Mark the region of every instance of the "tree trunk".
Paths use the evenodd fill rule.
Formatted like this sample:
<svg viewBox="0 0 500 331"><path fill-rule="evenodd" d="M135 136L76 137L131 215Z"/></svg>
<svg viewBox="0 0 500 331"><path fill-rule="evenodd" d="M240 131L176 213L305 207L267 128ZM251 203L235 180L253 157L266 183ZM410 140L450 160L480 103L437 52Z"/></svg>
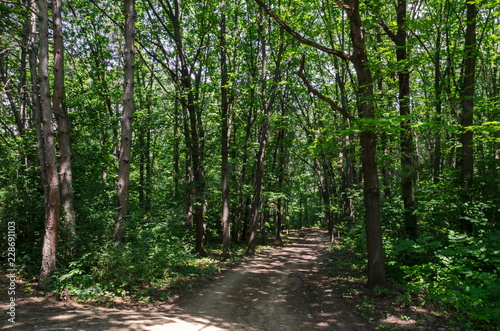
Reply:
<svg viewBox="0 0 500 331"><path fill-rule="evenodd" d="M261 196L262 184L264 172L264 160L268 139L271 114L277 91L277 84L280 80L281 68L281 62L284 51L284 47L283 43L280 44L278 53L276 56L275 70L273 79L274 83L268 100L266 79L267 63L267 56L263 24L262 9L259 9L258 17L259 21L259 26L258 30L260 43L260 49L262 60L262 84L261 99L265 118L261 128L259 140L259 150L257 154L257 159L253 198L251 206L250 219L250 231L248 241L247 254L252 254L255 252L256 244L258 218Z"/></svg>
<svg viewBox="0 0 500 331"><path fill-rule="evenodd" d="M368 287L373 288L377 286L386 287L385 257L382 239L382 232L380 206L380 193L378 173L376 153L376 136L375 129L368 127L361 132L362 164L362 169L364 181L363 188L366 217L366 229L368 260ZM374 109L373 80L371 71L368 65L368 60L361 19L359 11L359 0L353 0L346 2L351 9L348 13L350 24L350 35L354 51L352 56L352 60L357 74L358 84L358 92L359 104L358 108L360 117L364 119L370 119L375 118Z"/></svg>
<svg viewBox="0 0 500 331"><path fill-rule="evenodd" d="M40 101L42 113L44 148L44 163L42 166L46 173L48 186L46 200L46 210L45 231L42 250L42 260L38 286L43 289L47 288L51 277L55 270L58 232L60 212L59 213L60 203L59 180L57 168L56 151L55 145L52 114L49 91L49 62L48 14L47 2L44 0L38 0L39 18L39 83Z"/></svg>
<svg viewBox="0 0 500 331"><path fill-rule="evenodd" d="M183 130L186 149L185 152L185 181L186 185L185 196L186 223L191 229L194 224L194 204L193 200L194 190L193 186L194 184L192 157L191 135L189 123L189 118L187 108L183 102L182 108L183 116Z"/></svg>
<svg viewBox="0 0 500 331"><path fill-rule="evenodd" d="M283 126L279 128L277 147L278 158L277 156L278 166L278 191L280 192L280 196L277 200L276 207L276 227L275 238L278 242L282 241L281 235L281 231L283 224L284 207L284 203L282 195L287 193L284 190L286 175L287 174L288 162L286 141L287 135L287 128ZM281 109L281 117L283 122L287 115L287 108L283 99L280 103Z"/></svg>
<svg viewBox="0 0 500 331"><path fill-rule="evenodd" d="M222 203L222 217L221 221L222 225L223 241L223 258L229 258L231 254L230 210L229 165L229 137L230 133L229 126L229 113L228 90L227 86L228 82L228 73L226 51L226 18L225 11L226 3L222 0L220 7L222 12L220 26L220 53L221 57L220 61L221 69L221 117L222 121L221 140L221 159Z"/></svg>
<svg viewBox="0 0 500 331"><path fill-rule="evenodd" d="M243 148L243 154L241 158L242 167L241 168L239 186L240 190L238 196L237 217L235 227L235 237L236 243L246 239L246 231L248 207L249 203L245 203L245 200L247 200L245 189L245 183L247 171L247 163L249 151L248 150L248 146L250 139L253 123L253 117L254 110L251 106L247 114L245 129L245 138Z"/></svg>
<svg viewBox="0 0 500 331"><path fill-rule="evenodd" d="M64 50L62 30L61 5L61 0L52 0L54 51L54 75L53 98L53 109L58 128L60 156L59 162L60 168L60 181L61 199L64 221L63 225L68 233L70 241L74 241L76 234L76 221L74 205L73 180L71 158L70 127L67 111L64 107Z"/></svg>
<svg viewBox="0 0 500 331"><path fill-rule="evenodd" d="M470 129L473 124L474 96L475 84L475 76L477 52L476 37L476 21L477 11L475 2L466 0L467 15L464 57L464 62L465 66L464 70L462 112L461 120L462 130L462 151L461 162L462 160L461 177L462 199L464 204L471 201L470 190L472 186L473 174L473 131ZM462 217L461 222L461 230L472 235L473 226L469 219Z"/></svg>
<svg viewBox="0 0 500 331"><path fill-rule="evenodd" d="M202 152L199 139L199 133L197 119L196 108L192 92L188 92L188 110L190 122L191 137L191 153L193 169L194 191L193 204L194 202L193 211L193 219L195 227L196 239L196 251L201 257L206 255L204 248L205 229L204 216L205 203L204 188L205 187L203 166L202 163ZM190 78L184 75L184 79L188 79Z"/></svg>
<svg viewBox="0 0 500 331"><path fill-rule="evenodd" d="M325 214L325 220L327 224L328 230L329 241L333 242L334 235L333 230L333 216L331 210L331 197L330 186L328 183L328 179L326 178L327 174L325 174L325 168L323 165L323 171L320 166L319 160L316 160L314 164L314 168L317 174L318 185L321 191L321 196Z"/></svg>
<svg viewBox="0 0 500 331"><path fill-rule="evenodd" d="M416 180L416 153L413 138L413 133L410 124L410 120L407 118L402 121L400 125L401 129L400 139L401 155L401 164L402 170L401 181L402 195L404 207L405 229L406 235L411 239L416 239L418 236L418 231L417 218L414 212L416 201L414 192L414 188ZM410 102L410 75L407 60L407 50L406 13L407 9L406 0L398 0L397 17L398 29L395 40L397 48L396 51L396 56L402 70L398 71L399 91L399 104L400 114L403 118L411 115Z"/></svg>
<svg viewBox="0 0 500 331"><path fill-rule="evenodd" d="M434 81L435 101L436 123L437 129L432 157L433 179L433 183L436 184L440 182L441 172L441 160L442 156L441 147L441 140L442 132L441 128L442 120L442 87L443 85L441 73L441 64L440 66L441 59L442 31L444 16L445 3L442 4L441 11L441 20L436 33L436 48L434 56Z"/></svg>
<svg viewBox="0 0 500 331"><path fill-rule="evenodd" d="M118 242L125 242L125 227L127 218L130 165L132 134L132 122L134 110L134 65L135 55L134 48L135 26L135 0L124 0L125 18L125 36L124 59L124 81L123 104L123 112L121 120L121 129L122 127L119 161L117 195L117 212L115 215L115 226L113 239Z"/></svg>
<svg viewBox="0 0 500 331"><path fill-rule="evenodd" d="M180 115L179 108L179 103L176 98L174 101L173 136L173 169L173 199L176 200L179 198L179 191L180 163L180 147L179 120Z"/></svg>
<svg viewBox="0 0 500 331"><path fill-rule="evenodd" d="M38 34L37 29L37 19L38 21L36 0L30 0L29 7L30 5L30 30L28 39L29 51L29 63L32 89L31 93L33 117L33 120L35 128L35 133L37 144L37 151L40 168L41 181L44 194L45 204L48 205L48 185L47 174L45 170L45 153L42 123L42 112L40 99L39 84L38 79L37 56L36 35Z"/></svg>
<svg viewBox="0 0 500 331"><path fill-rule="evenodd" d="M258 150L257 161L253 197L251 207L249 227L250 229L248 241L247 254L251 254L255 253L257 234L257 227L259 216L259 209L261 202L261 194L264 169L264 158L268 140L268 134L271 111L271 107L267 107L265 112L266 118L261 128L259 152Z"/></svg>
<svg viewBox="0 0 500 331"><path fill-rule="evenodd" d="M376 286L386 286L385 257L382 241L381 217L380 210L380 194L376 154L376 134L374 128L367 127L361 132L362 162L362 170L364 177L364 202L366 210L366 226L368 261L368 285L371 289ZM348 13L350 29L350 38L353 45L353 54L350 55L338 50L325 47L311 40L306 39L292 29L270 10L268 6L260 0L254 0L286 31L301 43L312 46L324 52L352 62L356 70L358 82L357 87L359 116L363 119L375 119L374 109L373 80L367 56L366 46L364 40L363 28L359 11L359 0L339 1L334 1ZM304 62L304 57L298 73L307 86L309 91L328 103L345 117L353 118L344 108L338 106L334 101L323 95L310 85L303 74Z"/></svg>

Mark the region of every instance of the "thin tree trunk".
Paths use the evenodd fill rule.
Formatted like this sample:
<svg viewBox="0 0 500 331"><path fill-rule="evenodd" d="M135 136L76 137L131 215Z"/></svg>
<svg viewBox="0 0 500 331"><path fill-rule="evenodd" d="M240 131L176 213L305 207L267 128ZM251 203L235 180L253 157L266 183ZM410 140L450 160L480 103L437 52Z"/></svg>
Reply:
<svg viewBox="0 0 500 331"><path fill-rule="evenodd" d="M124 81L123 104L123 112L121 120L121 125L122 129L119 159L117 194L117 211L115 215L115 226L113 239L118 242L125 242L125 227L127 218L130 166L132 135L132 121L134 110L134 65L135 55L134 48L135 26L135 0L124 0L125 18L125 37L124 60Z"/></svg>
<svg viewBox="0 0 500 331"><path fill-rule="evenodd" d="M50 102L49 87L49 63L48 11L47 2L44 0L37 1L39 11L38 15L39 19L39 81L40 101L42 113L44 146L44 163L43 168L45 169L48 186L46 201L46 210L45 231L42 250L42 260L39 278L39 287L45 289L49 285L50 279L55 270L58 232L60 212L60 203L59 180L57 168L56 152L53 126L52 111Z"/></svg>
<svg viewBox="0 0 500 331"><path fill-rule="evenodd" d="M278 158L277 156L278 166L278 190L281 194L285 194L284 189L286 174L286 170L288 166L288 162L286 140L287 132L285 127L280 127L278 135L277 148ZM284 206L284 202L282 196L280 196L277 201L276 206L276 229L275 238L278 242L282 241L281 235L281 231L283 224ZM280 103L281 109L281 118L284 120L287 114L287 108L283 99Z"/></svg>
<svg viewBox="0 0 500 331"><path fill-rule="evenodd" d="M401 157L401 164L402 170L401 181L402 195L404 207L405 229L406 235L411 239L416 239L418 235L417 217L414 213L416 202L414 191L416 179L416 153L413 138L413 133L411 128L409 119L405 119L400 123L401 131L400 137ZM396 53L397 60L403 69L398 72L399 88L399 102L400 116L407 117L411 114L410 97L410 74L407 62L407 50L406 13L407 9L406 0L398 0L397 17L398 29L395 40L397 48Z"/></svg>
<svg viewBox="0 0 500 331"><path fill-rule="evenodd" d="M464 56L465 69L464 71L462 111L461 122L463 132L461 137L462 143L462 170L461 175L462 198L464 204L471 201L470 190L472 186L473 174L473 133L471 129L473 122L475 78L477 51L476 38L476 21L477 11L475 2L466 0L467 16ZM466 217L462 217L461 222L461 230L471 235L473 229L472 224Z"/></svg>
<svg viewBox="0 0 500 331"><path fill-rule="evenodd" d="M173 199L176 200L179 198L179 191L180 163L180 149L179 144L180 146L179 129L179 119L180 115L179 108L179 103L176 98L174 101L174 107L173 130L173 188Z"/></svg>
<svg viewBox="0 0 500 331"><path fill-rule="evenodd" d="M35 133L37 144L37 151L40 168L41 181L44 194L45 204L47 207L48 203L48 185L47 174L45 170L45 152L42 123L42 114L38 79L37 56L36 35L38 34L37 29L37 23L38 19L37 12L36 0L30 0L29 7L30 5L30 30L28 39L29 51L29 63L32 89L31 93L33 112L33 120L35 128Z"/></svg>
<svg viewBox="0 0 500 331"><path fill-rule="evenodd" d="M246 239L246 228L247 222L246 222L248 210L248 203L245 203L245 183L247 171L248 150L248 146L251 134L252 129L253 117L253 106L248 111L245 129L245 138L243 148L243 154L241 158L242 167L241 168L239 186L240 190L238 196L238 216L236 220L235 233L235 238L237 242Z"/></svg>
<svg viewBox="0 0 500 331"><path fill-rule="evenodd" d="M257 235L257 227L259 215L259 209L261 201L261 194L264 170L264 158L268 140L268 134L271 111L270 107L266 107L266 113L265 111L266 118L261 128L259 152L258 151L253 197L251 207L249 227L250 227L250 231L248 241L247 254L252 254L255 252Z"/></svg>
<svg viewBox="0 0 500 331"><path fill-rule="evenodd" d="M442 83L441 68L440 64L441 60L442 30L442 22L444 19L444 15L445 3L443 3L441 10L441 21L436 32L436 47L434 59L434 83L435 99L436 125L438 128L436 134L434 149L432 156L433 164L433 183L435 184L439 183L441 175L441 160L442 156L441 147L441 140L442 132L441 128L442 120Z"/></svg>
<svg viewBox="0 0 500 331"><path fill-rule="evenodd" d="M196 251L201 257L206 255L204 248L205 229L204 216L205 203L204 188L205 187L203 167L201 157L201 150L199 138L199 134L196 115L196 107L191 97L190 99L188 109L190 121L191 135L191 145L192 147L191 152L193 169L194 189L194 207L193 220L195 225L196 237ZM188 92L189 96L193 94ZM184 78L188 79L190 78L186 77Z"/></svg>
<svg viewBox="0 0 500 331"><path fill-rule="evenodd" d="M325 174L325 168L323 165L323 170L321 169L319 160L315 160L314 166L313 167L317 174L318 185L321 191L320 193L321 195L323 206L324 206L325 218L328 228L329 241L333 242L334 235L333 230L333 216L331 210L331 197L330 186L328 183L328 179L326 178L327 174Z"/></svg>
<svg viewBox="0 0 500 331"><path fill-rule="evenodd" d="M152 212L151 200L152 198L152 163L151 138L152 140L150 127L151 125L151 106L152 99L151 92L152 91L148 90L146 102L147 118L147 123L145 139L146 139L144 152L145 156L145 180L146 184L145 191L145 210L148 218L151 218ZM150 86L153 84L150 82Z"/></svg>
<svg viewBox="0 0 500 331"><path fill-rule="evenodd" d="M189 123L189 118L187 108L184 103L182 106L183 116L183 128L185 144L186 151L185 152L185 175L186 189L185 193L186 215L186 223L191 229L194 224L194 204L193 200L194 190L193 186L194 184L193 168L192 159L192 150L191 135Z"/></svg>
<svg viewBox="0 0 500 331"><path fill-rule="evenodd" d="M54 75L53 98L53 109L58 128L60 156L59 162L60 168L60 179L61 201L64 220L63 226L67 231L71 242L76 238L76 220L74 206L73 179L71 160L70 126L67 111L64 107L64 50L62 30L61 5L61 0L52 0L54 51Z"/></svg>
<svg viewBox="0 0 500 331"><path fill-rule="evenodd" d="M248 241L247 254L254 254L256 246L257 227L262 186L264 171L264 160L268 139L271 114L277 90L277 83L279 82L281 71L281 62L284 50L283 44L280 45L276 60L274 76L274 84L268 101L266 78L267 64L267 56L263 26L262 8L259 8L259 28L258 28L260 44L260 51L262 59L262 87L261 99L265 118L261 128L259 140L259 150L257 156L256 172L255 176L254 191L251 208L250 219L250 231Z"/></svg>
<svg viewBox="0 0 500 331"><path fill-rule="evenodd" d="M221 57L220 61L221 69L221 116L222 120L221 141L221 159L222 203L222 217L223 247L223 258L229 258L231 254L230 210L229 165L229 137L230 133L229 126L229 114L228 91L227 85L228 83L228 75L226 49L226 41L225 37L226 31L226 18L225 11L226 3L222 0L220 7L222 12L220 26L220 53Z"/></svg>

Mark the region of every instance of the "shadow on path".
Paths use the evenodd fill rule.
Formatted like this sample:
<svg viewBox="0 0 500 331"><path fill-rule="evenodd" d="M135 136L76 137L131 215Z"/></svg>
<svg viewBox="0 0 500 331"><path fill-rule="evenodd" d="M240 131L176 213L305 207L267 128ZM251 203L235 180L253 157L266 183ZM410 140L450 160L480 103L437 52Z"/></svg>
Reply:
<svg viewBox="0 0 500 331"><path fill-rule="evenodd" d="M317 230L306 230L291 236L288 244L284 247L267 249L232 269L224 272L218 276L210 283L181 298L175 305L168 304L152 305L145 309L136 310L95 307L86 305L53 303L31 298L26 302L20 299L16 308L16 324L4 326L6 330L149 330L153 331L160 330L186 331L197 330L265 331L340 330L370 330L369 326L357 316L347 302L329 302L327 311L323 306L324 294L332 290L328 288L318 287L318 280L324 276L321 272L329 257L324 244L326 237L325 233Z"/></svg>

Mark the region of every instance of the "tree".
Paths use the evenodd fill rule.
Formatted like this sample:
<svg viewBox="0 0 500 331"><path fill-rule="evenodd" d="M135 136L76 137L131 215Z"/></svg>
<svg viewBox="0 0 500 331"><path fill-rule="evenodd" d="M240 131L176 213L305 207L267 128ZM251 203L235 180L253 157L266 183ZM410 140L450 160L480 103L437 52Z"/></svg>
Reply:
<svg viewBox="0 0 500 331"><path fill-rule="evenodd" d="M48 9L46 0L38 0L39 32L39 51L38 68L39 82L40 102L42 114L43 128L43 147L44 153L41 168L46 174L48 188L47 188L45 197L46 209L45 232L43 241L42 256L42 262L39 277L39 281L38 286L43 289L47 288L51 277L55 271L58 233L60 213L60 203L59 180L57 168L56 151L54 137L52 114L52 108L50 103L49 86L49 67L48 62L49 58L48 17Z"/></svg>
<svg viewBox="0 0 500 331"><path fill-rule="evenodd" d="M461 179L462 197L465 204L471 200L470 191L472 187L472 183L474 170L473 161L474 157L473 152L473 132L471 128L473 124L474 104L475 79L477 52L476 29L476 24L477 10L475 1L466 1L466 29L464 51L464 74L463 81L462 104L461 124L463 132L461 136L462 150L461 160L462 164L461 169ZM461 230L472 235L472 222L466 217L461 218Z"/></svg>
<svg viewBox="0 0 500 331"><path fill-rule="evenodd" d="M408 28L407 23L407 5L406 0L398 0L396 11L398 29L395 34L382 20L381 25L386 33L396 45L396 58L398 62L398 70L397 74L398 78L399 92L398 98L399 104L399 114L403 119L400 125L401 129L400 138L401 160L401 187L404 210L405 223L404 223L406 235L411 239L416 239L418 235L417 216L414 214L416 201L414 191L416 180L416 153L410 121L411 110L410 99L410 69L408 56L407 33Z"/></svg>
<svg viewBox="0 0 500 331"><path fill-rule="evenodd" d="M259 212L261 201L262 186L264 173L264 165L265 155L269 137L269 133L270 119L278 91L281 76L283 56L286 48L283 39L281 40L275 55L275 66L272 80L273 84L268 91L267 84L267 64L268 58L266 42L264 31L264 26L263 13L259 9L258 18L258 30L261 62L261 105L263 109L264 118L259 133L259 149L257 153L255 180L249 222L249 236L248 241L247 254L255 254L257 234L257 224L260 213Z"/></svg>
<svg viewBox="0 0 500 331"><path fill-rule="evenodd" d="M221 117L222 121L221 136L221 164L222 198L222 220L221 218L223 237L223 255L226 259L230 257L231 244L230 217L230 192L229 181L230 177L229 172L229 142L230 138L229 117L228 82L228 78L226 39L226 16L225 12L226 8L226 4L223 0L220 5L221 12L220 27L220 52L221 82Z"/></svg>
<svg viewBox="0 0 500 331"><path fill-rule="evenodd" d="M53 109L58 128L60 157L59 157L61 201L63 207L64 225L68 232L71 241L73 241L76 235L73 184L73 174L71 160L70 125L66 108L64 106L64 60L63 27L61 15L61 0L52 0L53 21L54 59Z"/></svg>
<svg viewBox="0 0 500 331"><path fill-rule="evenodd" d="M382 241L382 233L380 207L380 195L376 153L376 131L367 124L361 124L366 126L361 133L362 163L364 202L366 217L366 229L368 260L368 287L373 288L377 286L386 286L385 257ZM369 120L375 118L374 105L373 80L368 60L367 50L364 39L364 30L360 14L359 0L352 0L344 2L335 0L336 4L346 11L349 19L350 37L353 47L353 54L350 55L342 51L325 47L303 37L292 29L277 16L260 0L255 0L276 22L301 43L312 46L326 53L331 54L345 60L349 60L354 66L357 76L357 91L359 116L361 120ZM309 84L303 73L304 69L304 57L299 72L299 74L310 92L328 103L335 109L348 118L353 118L347 112L330 99L323 95Z"/></svg>
<svg viewBox="0 0 500 331"><path fill-rule="evenodd" d="M132 132L132 122L134 111L134 69L135 53L134 49L135 31L135 0L128 0L124 1L125 25L124 35L125 37L124 58L124 80L123 103L123 111L121 119L121 130L122 128L119 159L117 201L117 211L115 215L115 227L113 239L118 242L124 242L125 238L125 225L127 218L129 185L131 154Z"/></svg>

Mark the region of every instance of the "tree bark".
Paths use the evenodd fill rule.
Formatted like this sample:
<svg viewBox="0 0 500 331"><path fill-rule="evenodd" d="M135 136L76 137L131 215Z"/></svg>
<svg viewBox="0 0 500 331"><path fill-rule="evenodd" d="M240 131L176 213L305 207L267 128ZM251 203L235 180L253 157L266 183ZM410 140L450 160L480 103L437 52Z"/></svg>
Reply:
<svg viewBox="0 0 500 331"><path fill-rule="evenodd" d="M259 29L260 51L262 59L262 83L261 100L265 118L261 128L259 140L259 150L257 154L257 161L253 197L251 207L249 227L250 231L248 241L247 254L251 254L255 253L257 234L257 227L258 223L259 209L261 202L261 194L264 171L264 158L268 140L269 132L270 120L277 90L277 84L280 80L281 68L281 62L284 50L284 46L281 42L276 58L275 69L273 80L273 85L268 99L266 79L267 63L267 56L264 33L263 24L262 10L259 10Z"/></svg>
<svg viewBox="0 0 500 331"><path fill-rule="evenodd" d="M465 66L464 71L463 89L462 112L461 118L462 134L461 140L462 144L462 154L461 159L462 163L461 174L462 199L464 204L471 201L470 190L472 188L473 172L473 132L471 128L473 124L474 99L475 83L476 60L477 56L476 33L476 21L477 11L475 2L466 0L467 15L466 30L464 52L464 62ZM461 222L461 230L472 235L473 228L472 223L466 217L462 217Z"/></svg>
<svg viewBox="0 0 500 331"><path fill-rule="evenodd" d="M68 233L70 241L74 241L76 234L76 220L74 206L73 179L71 160L70 126L67 111L64 107L64 55L63 32L63 27L61 15L61 0L52 0L53 23L54 65L53 105L53 109L58 128L60 156L59 163L60 169L59 173L60 179L61 201L64 220L63 226Z"/></svg>
<svg viewBox="0 0 500 331"><path fill-rule="evenodd" d="M28 39L29 55L29 63L32 89L31 94L32 103L33 119L37 144L37 152L40 168L41 180L46 206L48 202L48 185L47 174L45 170L45 153L42 123L42 114L40 98L38 75L38 68L36 39L37 31L37 9L36 0L30 0L29 2L30 10L30 30Z"/></svg>
<svg viewBox="0 0 500 331"><path fill-rule="evenodd" d="M39 83L40 101L42 113L44 148L44 161L43 168L46 173L47 182L48 186L46 200L46 210L45 231L42 250L42 260L38 286L43 289L46 289L55 270L58 232L60 213L60 203L59 180L57 168L56 152L53 126L52 111L50 101L49 80L49 63L48 11L47 2L44 0L38 0L39 18Z"/></svg>
<svg viewBox="0 0 500 331"><path fill-rule="evenodd" d="M134 67L135 53L134 48L135 26L135 0L124 0L125 26L125 30L124 35L125 39L124 56L124 90L122 99L123 105L123 111L121 119L121 139L119 159L118 179L117 192L117 211L115 215L115 226L113 240L119 242L125 242L125 228L128 210L128 198L132 134L132 122L134 110Z"/></svg>
<svg viewBox="0 0 500 331"><path fill-rule="evenodd" d="M180 115L179 108L179 103L177 99L174 100L173 129L173 162L173 199L175 200L179 199L179 191L180 163L180 146L179 119Z"/></svg>
<svg viewBox="0 0 500 331"><path fill-rule="evenodd" d="M221 117L222 121L221 138L221 158L222 204L222 217L221 221L222 225L223 241L223 258L229 258L231 254L230 210L230 193L229 180L230 176L229 171L229 137L230 133L229 124L229 113L228 90L227 86L228 82L228 74L226 50L226 19L225 10L226 4L223 0L220 5L221 10L220 35L220 47L221 85Z"/></svg>
<svg viewBox="0 0 500 331"><path fill-rule="evenodd" d="M433 183L436 184L440 182L441 172L441 160L442 156L441 147L441 140L442 132L441 128L442 120L442 88L443 84L442 79L440 62L441 62L442 31L444 16L445 3L443 3L441 10L440 21L436 33L436 47L434 57L434 81L435 101L436 123L437 129L432 157L433 177Z"/></svg>
<svg viewBox="0 0 500 331"><path fill-rule="evenodd" d="M404 222L406 235L411 239L416 239L418 235L417 217L414 213L416 202L414 191L414 187L416 182L416 154L412 131L409 118L404 118L400 125L401 129L400 140L402 173L401 178L401 185L404 208ZM396 44L396 57L402 69L398 71L399 91L399 106L400 114L403 118L411 115L410 96L410 74L407 62L407 53L408 53L406 24L407 8L406 0L398 0L397 17L398 30L394 40Z"/></svg>
<svg viewBox="0 0 500 331"><path fill-rule="evenodd" d="M366 229L368 260L368 287L373 288L378 286L383 287L387 286L385 267L385 257L382 239L382 232L380 206L380 193L378 173L376 153L376 133L374 128L367 127L361 132L362 164L362 169L364 181L363 186L365 211L366 215ZM362 23L359 11L359 0L353 0L345 3L351 8L347 11L350 23L350 35L353 47L352 61L355 67L358 82L357 87L358 101L359 116L363 119L370 119L375 118L374 108L373 81L372 74L368 64L368 59L366 46L364 42L364 37Z"/></svg>

